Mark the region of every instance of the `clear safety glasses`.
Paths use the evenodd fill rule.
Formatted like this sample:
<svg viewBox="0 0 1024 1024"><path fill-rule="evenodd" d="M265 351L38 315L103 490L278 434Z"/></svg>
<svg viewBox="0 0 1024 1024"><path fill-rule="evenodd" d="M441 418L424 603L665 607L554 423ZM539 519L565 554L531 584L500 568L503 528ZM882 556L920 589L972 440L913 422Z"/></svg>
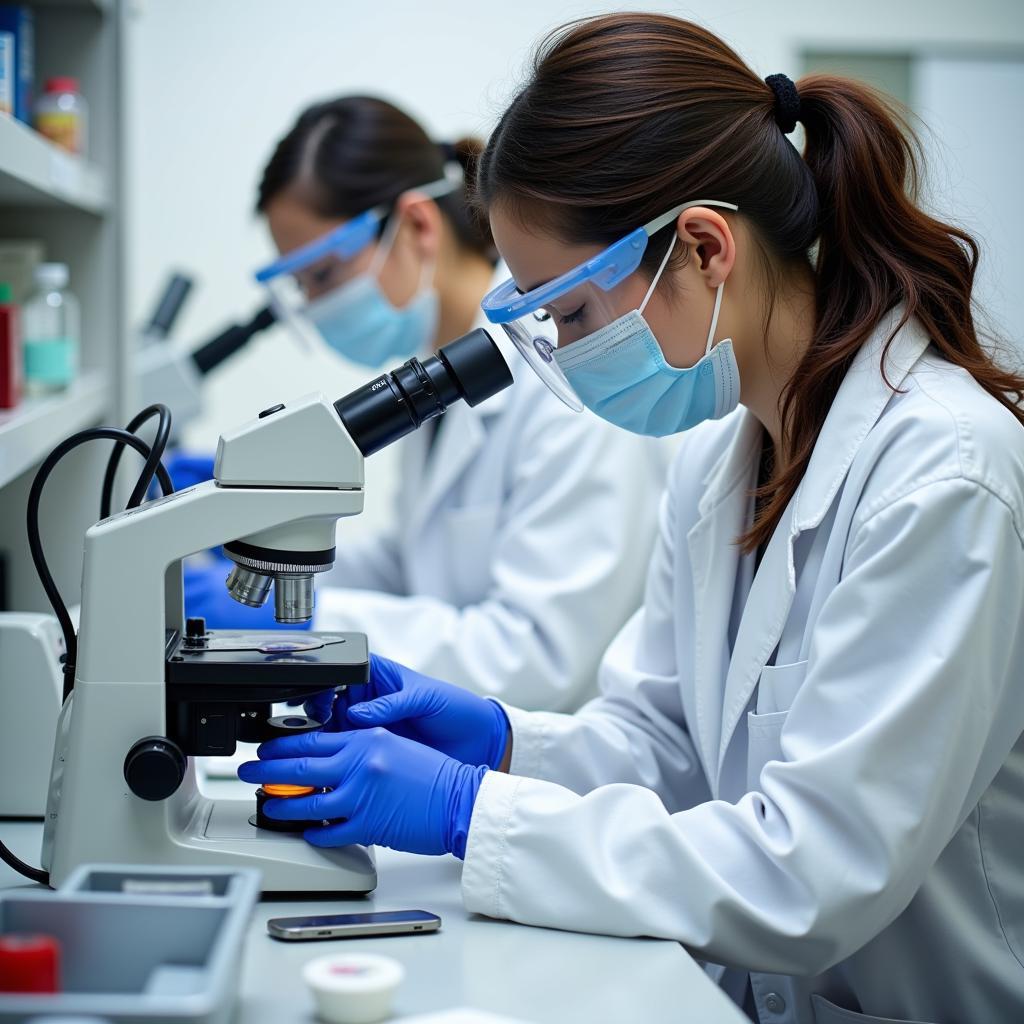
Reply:
<svg viewBox="0 0 1024 1024"><path fill-rule="evenodd" d="M315 309L343 286L362 274L377 276L387 258L399 226L398 217L388 218L398 201L399 196L393 203L380 205L363 212L302 247L290 251L255 272L255 280L266 288L270 302L279 320L288 325L300 340L313 345L322 338L315 324ZM463 184L462 170L458 164L452 163L445 166L445 178L405 191L402 195L414 193L425 198L436 199L453 192ZM362 257L367 250L380 241L369 263ZM387 219L387 223L382 235L381 227Z"/></svg>
<svg viewBox="0 0 1024 1024"><path fill-rule="evenodd" d="M570 408L581 412L583 404L554 359L554 350L585 338L640 306L634 288L623 287L630 276L638 269L651 237L663 228L674 222L685 209L701 206L718 207L735 211L739 208L734 204L716 200L695 200L678 205L614 243L595 256L553 279L523 291L512 277L495 288L484 298L481 306L488 320L501 326L515 346L552 392Z"/></svg>

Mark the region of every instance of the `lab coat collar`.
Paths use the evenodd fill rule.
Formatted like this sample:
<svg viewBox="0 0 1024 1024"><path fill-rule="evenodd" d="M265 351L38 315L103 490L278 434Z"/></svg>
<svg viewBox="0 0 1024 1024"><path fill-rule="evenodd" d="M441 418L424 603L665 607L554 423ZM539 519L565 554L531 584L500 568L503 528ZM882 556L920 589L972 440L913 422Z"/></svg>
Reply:
<svg viewBox="0 0 1024 1024"><path fill-rule="evenodd" d="M534 372L514 347L502 328L489 322L481 309L478 313L472 329L484 328L495 343L502 354L517 382L522 374ZM482 419L492 419L503 412L511 398L514 385L489 398L474 409ZM509 278L509 272L505 264L499 261L495 268L490 286L492 290Z"/></svg>
<svg viewBox="0 0 1024 1024"><path fill-rule="evenodd" d="M901 388L911 370L925 352L930 342L920 322L913 318L900 326L906 311L900 303L884 316L871 336L860 349L838 391L819 436L806 472L794 497L794 525L797 533L818 526L824 518L837 494L861 445L882 414L896 390ZM884 372L880 372L882 356L890 337L894 338L885 359Z"/></svg>
<svg viewBox="0 0 1024 1024"><path fill-rule="evenodd" d="M411 528L414 533L420 530L485 445L490 423L505 411L512 397L514 384L472 408L463 401L454 404L444 415L444 423L439 425L433 451L427 451L429 435L424 435L410 455L422 468L416 479L423 492L409 513L412 519ZM481 311L472 328L484 327L495 342L515 376L532 372L501 330L488 322ZM491 280L496 284L508 278L507 270L500 263Z"/></svg>
<svg viewBox="0 0 1024 1024"><path fill-rule="evenodd" d="M413 535L419 534L462 475L484 447L487 434L484 419L480 411L459 403L445 413L444 420L438 427L432 450L428 450L429 434L424 434L418 441L413 457L420 467L415 479L420 492L409 512L410 519L409 528Z"/></svg>
<svg viewBox="0 0 1024 1024"><path fill-rule="evenodd" d="M703 518L711 515L720 504L734 496L738 487L751 484L751 466L758 463L763 434L763 429L756 417L745 408L741 408L734 414L739 420L734 436L724 456L713 465L703 480L698 505L698 513Z"/></svg>

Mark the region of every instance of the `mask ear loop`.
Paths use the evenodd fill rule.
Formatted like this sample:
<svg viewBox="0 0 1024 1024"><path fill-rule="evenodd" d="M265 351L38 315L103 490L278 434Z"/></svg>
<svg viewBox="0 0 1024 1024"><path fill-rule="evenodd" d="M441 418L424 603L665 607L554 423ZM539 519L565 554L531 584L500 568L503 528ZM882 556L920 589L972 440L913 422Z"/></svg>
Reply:
<svg viewBox="0 0 1024 1024"><path fill-rule="evenodd" d="M637 311L642 315L649 301L673 251L677 237L674 233L669 247L654 277L650 286L645 295L643 300Z"/></svg>
<svg viewBox="0 0 1024 1024"><path fill-rule="evenodd" d="M368 268L367 273L375 279L378 279L379 274L391 251L400 226L400 218L394 211Z"/></svg>
<svg viewBox="0 0 1024 1024"><path fill-rule="evenodd" d="M379 281L379 274L393 247L400 225L400 218L397 214L393 213L376 252L367 271L370 276ZM436 274L437 259L432 259L425 262L421 270L417 293L420 294L425 290L433 285Z"/></svg>
<svg viewBox="0 0 1024 1024"><path fill-rule="evenodd" d="M418 295L433 287L436 275L437 261L435 257L424 261L420 274L417 293Z"/></svg>
<svg viewBox="0 0 1024 1024"><path fill-rule="evenodd" d="M714 345L714 337L720 311L724 287L724 279L717 288L713 314L707 340L705 355L706 356L710 353Z"/></svg>

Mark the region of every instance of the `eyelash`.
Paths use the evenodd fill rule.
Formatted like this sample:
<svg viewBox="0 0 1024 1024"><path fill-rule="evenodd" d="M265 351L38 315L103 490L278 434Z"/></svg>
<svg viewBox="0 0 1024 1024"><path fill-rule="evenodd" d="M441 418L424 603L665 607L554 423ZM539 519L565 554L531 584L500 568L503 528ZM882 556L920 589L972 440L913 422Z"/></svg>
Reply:
<svg viewBox="0 0 1024 1024"><path fill-rule="evenodd" d="M577 310L560 318L560 323L564 325L569 325L581 322L585 305L581 305Z"/></svg>

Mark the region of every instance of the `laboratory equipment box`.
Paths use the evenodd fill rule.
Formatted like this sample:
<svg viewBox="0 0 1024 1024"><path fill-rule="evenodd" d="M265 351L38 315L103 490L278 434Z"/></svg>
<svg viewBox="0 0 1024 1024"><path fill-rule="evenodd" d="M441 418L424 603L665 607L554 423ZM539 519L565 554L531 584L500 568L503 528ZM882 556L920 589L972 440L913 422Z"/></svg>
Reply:
<svg viewBox="0 0 1024 1024"><path fill-rule="evenodd" d="M259 893L260 873L252 869L191 868L105 865L81 865L57 892L13 890L0 894L0 935L28 933L55 937L60 947L60 991L55 994L0 994L0 1022L13 1022L44 1015L89 1015L120 1024L150 1024L181 1021L193 1024L226 1024L231 1020L237 995L239 969L248 922Z"/></svg>

